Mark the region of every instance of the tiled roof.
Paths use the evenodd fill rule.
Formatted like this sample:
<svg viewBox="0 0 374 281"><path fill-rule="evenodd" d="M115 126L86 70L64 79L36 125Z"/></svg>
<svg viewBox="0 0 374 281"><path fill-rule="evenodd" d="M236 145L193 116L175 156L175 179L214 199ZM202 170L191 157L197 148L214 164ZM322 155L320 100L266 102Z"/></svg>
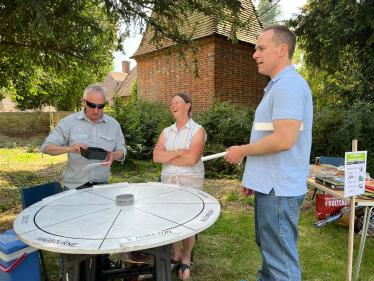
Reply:
<svg viewBox="0 0 374 281"><path fill-rule="evenodd" d="M110 71L112 72L108 72L110 73L108 74L112 76L114 80L122 82L123 81L124 81L128 74L129 73L118 72Z"/></svg>
<svg viewBox="0 0 374 281"><path fill-rule="evenodd" d="M230 32L230 25L222 23L217 24L217 19L197 12L194 12L188 19L190 24L186 23L179 28L180 33L189 34L197 21L199 24L194 32L193 39L197 39L213 35L219 35L228 36ZM247 20L252 17L251 21L252 25L251 29L248 31L237 31L237 37L239 41L255 44L262 29L262 24L258 17L254 14L255 10L251 0L242 0L242 10L239 17L243 20ZM156 46L148 44L155 32L147 29L144 34L140 45L131 58L135 58L138 56L153 52L157 50ZM176 44L168 40L159 49L166 48Z"/></svg>
<svg viewBox="0 0 374 281"><path fill-rule="evenodd" d="M131 88L133 83L134 83L137 73L137 66L135 66L128 74L128 75L124 81L121 85L117 92L118 95L121 96L131 96Z"/></svg>

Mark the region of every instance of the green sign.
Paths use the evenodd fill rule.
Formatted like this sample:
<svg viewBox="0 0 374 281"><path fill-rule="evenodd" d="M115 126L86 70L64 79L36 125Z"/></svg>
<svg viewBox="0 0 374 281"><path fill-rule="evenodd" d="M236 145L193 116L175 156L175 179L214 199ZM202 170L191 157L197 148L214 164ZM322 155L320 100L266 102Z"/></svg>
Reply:
<svg viewBox="0 0 374 281"><path fill-rule="evenodd" d="M359 153L361 152L357 153L349 154L347 156L347 162L356 161L365 161L366 159L366 153Z"/></svg>

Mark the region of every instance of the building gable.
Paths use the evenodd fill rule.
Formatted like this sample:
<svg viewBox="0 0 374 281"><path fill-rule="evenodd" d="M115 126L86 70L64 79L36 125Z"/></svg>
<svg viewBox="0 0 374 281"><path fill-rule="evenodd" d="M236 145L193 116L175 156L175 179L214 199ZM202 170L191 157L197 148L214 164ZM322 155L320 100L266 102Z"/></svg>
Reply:
<svg viewBox="0 0 374 281"><path fill-rule="evenodd" d="M214 35L220 35L228 37L231 31L231 25L223 23L218 23L216 18L204 15L203 13L193 12L185 23L179 27L179 31L184 34L190 34L196 23L198 23L197 27L191 37L195 40ZM242 0L242 10L239 17L243 20L248 20L249 18L252 25L249 30L239 30L237 33L237 37L239 41L255 44L262 29L262 23L255 13L255 9L251 1L252 0ZM176 45L172 41L168 40L164 41L162 45L157 48L155 45L149 44L154 35L154 31L147 29L143 35L142 41L136 52L130 57L135 59L136 57Z"/></svg>
<svg viewBox="0 0 374 281"><path fill-rule="evenodd" d="M116 94L120 97L124 97L131 96L131 89L137 75L137 66L135 66L129 73L121 85Z"/></svg>
<svg viewBox="0 0 374 281"><path fill-rule="evenodd" d="M174 94L181 92L189 94L193 101L193 112L198 113L207 109L217 100L239 103L251 106L257 106L261 100L269 78L258 73L258 69L253 57L255 50L254 46L262 27L261 22L253 14L255 10L250 0L242 0L243 6L247 7L241 16L254 18L253 33L238 33L239 42L235 44L228 40L229 26L217 25L213 19L208 17L202 17L200 27L196 32L195 42L199 45L199 70L201 78L195 79L193 72L175 59L176 53L171 59L168 48L172 45L165 44L165 48L157 49L152 45L146 44L152 36L152 32L145 32L142 44L133 56L137 60L138 97L152 101L157 100L168 106ZM186 59L188 63L192 62L192 56L188 53ZM193 14L197 17L202 16Z"/></svg>

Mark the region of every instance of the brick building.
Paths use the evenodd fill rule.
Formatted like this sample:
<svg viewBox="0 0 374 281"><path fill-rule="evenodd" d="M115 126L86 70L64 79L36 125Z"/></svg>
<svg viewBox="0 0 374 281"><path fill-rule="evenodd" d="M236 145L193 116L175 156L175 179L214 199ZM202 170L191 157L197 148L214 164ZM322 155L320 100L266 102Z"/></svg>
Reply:
<svg viewBox="0 0 374 281"><path fill-rule="evenodd" d="M130 71L125 79L119 87L119 88L116 93L122 100L126 102L130 102L131 101L132 91L131 93L132 86L135 81L137 74L137 66L136 66L131 70Z"/></svg>
<svg viewBox="0 0 374 281"><path fill-rule="evenodd" d="M110 105L113 105L114 102L113 99L114 96L117 91L126 78L130 71L130 62L128 61L122 61L122 72L118 72L110 71L108 75L103 78L105 78L104 82L96 84L106 89L109 102Z"/></svg>
<svg viewBox="0 0 374 281"><path fill-rule="evenodd" d="M253 15L255 8L250 0L242 0L242 17L247 18L252 17L252 26L250 32L238 32L239 43L234 44L228 40L229 26L217 25L216 19L200 14L193 14L188 20L193 23L198 22L200 23L194 34L194 39L199 44L200 72L201 79L194 80L192 71L188 70L175 59L176 55L170 58L168 63L170 44L158 49L153 45L147 44L154 33L147 30L143 36L142 43L132 57L137 61L137 77L138 97L152 101L159 100L165 105L169 104L173 95L179 92L187 92L191 97L194 104L194 112L200 112L206 109L217 99L237 103L253 105L257 106L261 100L269 78L258 73L257 65L252 57L255 51L255 44L263 25L257 17ZM183 26L184 31L190 30L190 26ZM190 55L186 59L191 59Z"/></svg>

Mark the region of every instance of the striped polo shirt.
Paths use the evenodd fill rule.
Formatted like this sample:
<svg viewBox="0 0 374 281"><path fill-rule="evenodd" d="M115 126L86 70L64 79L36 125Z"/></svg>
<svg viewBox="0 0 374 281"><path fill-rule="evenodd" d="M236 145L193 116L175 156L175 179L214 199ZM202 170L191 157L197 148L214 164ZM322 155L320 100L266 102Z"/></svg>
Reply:
<svg viewBox="0 0 374 281"><path fill-rule="evenodd" d="M191 142L193 138L196 133L202 126L196 123L194 120L190 118L187 124L181 128L179 133L177 129L176 123L164 129L164 135L166 139L165 147L167 151L182 149L189 150ZM162 169L162 177L175 175L186 176L192 178L204 178L204 168L203 161L200 159L197 164L191 166L179 167L168 163L164 163ZM205 139L206 141L206 134Z"/></svg>

